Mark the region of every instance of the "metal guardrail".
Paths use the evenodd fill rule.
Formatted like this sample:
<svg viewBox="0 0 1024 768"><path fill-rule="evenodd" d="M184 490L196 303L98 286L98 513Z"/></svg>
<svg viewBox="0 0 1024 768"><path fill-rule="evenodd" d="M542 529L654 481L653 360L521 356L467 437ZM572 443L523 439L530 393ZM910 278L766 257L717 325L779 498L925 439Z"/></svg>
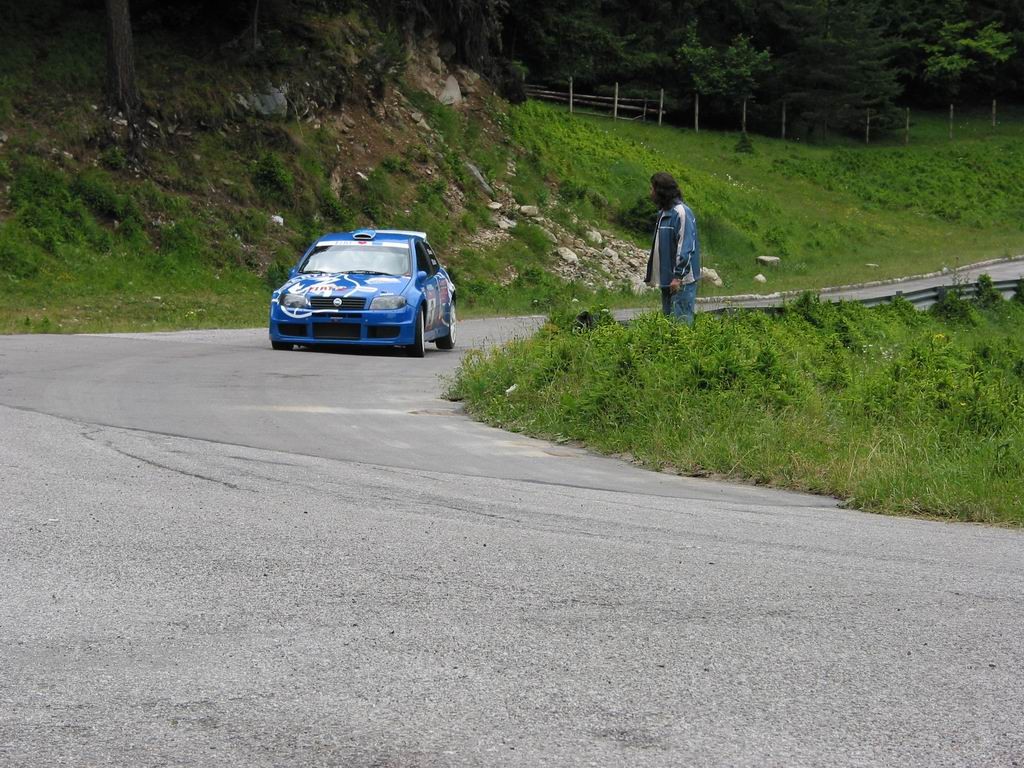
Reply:
<svg viewBox="0 0 1024 768"><path fill-rule="evenodd" d="M919 309L927 309L939 301L947 293L957 291L962 298L974 298L978 292L978 281L957 283L907 290L899 289L894 283L892 292L877 296L862 298L853 297L839 293L824 293L819 295L821 300L836 303L843 301L853 301L868 307L880 306L891 302L898 297L904 299ZM710 307L701 311L720 313L748 309L756 309L768 311L781 309L785 303L799 297L798 292L789 296L767 299L748 299L731 302L724 296L722 306ZM993 288L1006 298L1011 298L1024 278L1010 278L992 281Z"/></svg>
<svg viewBox="0 0 1024 768"><path fill-rule="evenodd" d="M921 309L926 309L936 303L946 294L951 291L959 291L960 296L964 298L974 298L978 292L978 282L931 287L908 291L897 290L891 295L857 300L866 306L876 306L890 302L897 297L901 297ZM1012 279L996 280L992 281L993 288L1006 298L1011 297L1017 289L1020 279Z"/></svg>

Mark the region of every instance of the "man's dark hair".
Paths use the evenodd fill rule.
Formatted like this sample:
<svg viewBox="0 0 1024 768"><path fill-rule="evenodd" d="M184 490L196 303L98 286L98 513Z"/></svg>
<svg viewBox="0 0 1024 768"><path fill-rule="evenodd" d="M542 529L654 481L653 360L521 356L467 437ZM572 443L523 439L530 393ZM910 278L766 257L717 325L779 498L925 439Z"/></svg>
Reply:
<svg viewBox="0 0 1024 768"><path fill-rule="evenodd" d="M657 204L661 209L666 210L672 207L676 200L682 198L682 194L676 181L671 174L664 172L657 172L651 178L651 182Z"/></svg>

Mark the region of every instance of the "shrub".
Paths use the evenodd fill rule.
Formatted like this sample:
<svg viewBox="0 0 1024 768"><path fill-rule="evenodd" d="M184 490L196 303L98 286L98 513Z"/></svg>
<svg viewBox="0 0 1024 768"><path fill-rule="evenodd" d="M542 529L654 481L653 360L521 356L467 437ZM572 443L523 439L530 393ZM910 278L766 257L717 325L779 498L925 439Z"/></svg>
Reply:
<svg viewBox="0 0 1024 768"><path fill-rule="evenodd" d="M257 161L254 168L252 176L255 187L263 194L269 198L284 202L293 195L294 181L293 176L276 153L267 151L263 153Z"/></svg>
<svg viewBox="0 0 1024 768"><path fill-rule="evenodd" d="M653 230L657 215L654 205L647 194L638 196L629 204L616 210L614 217L614 221L631 233L644 236L650 236Z"/></svg>
<svg viewBox="0 0 1024 768"><path fill-rule="evenodd" d="M343 230L352 229L355 225L353 214L345 206L340 199L329 186L325 185L322 189L319 197L320 211L326 223L332 228Z"/></svg>
<svg viewBox="0 0 1024 768"><path fill-rule="evenodd" d="M951 323L973 326L978 325L979 319L976 311L972 305L961 297L959 289L954 288L940 292L939 299L929 310L933 315Z"/></svg>
<svg viewBox="0 0 1024 768"><path fill-rule="evenodd" d="M111 170L122 170L127 167L127 158L124 152L119 146L113 145L102 152L99 159L101 164L105 167Z"/></svg>
<svg viewBox="0 0 1024 768"><path fill-rule="evenodd" d="M978 307L985 309L990 309L999 305L1004 301L1002 295L994 286L992 278L988 274L984 274L979 277L975 297L975 302Z"/></svg>
<svg viewBox="0 0 1024 768"><path fill-rule="evenodd" d="M33 277L39 273L41 264L44 259L44 252L38 245L34 244L24 231L14 223L10 222L0 226L0 274L21 279Z"/></svg>
<svg viewBox="0 0 1024 768"><path fill-rule="evenodd" d="M140 219L136 204L130 196L118 192L112 179L104 172L97 169L89 169L78 175L72 183L71 190L79 198L96 214L112 219L125 220L131 218Z"/></svg>
<svg viewBox="0 0 1024 768"><path fill-rule="evenodd" d="M525 246L535 257L544 257L554 246L547 234L539 226L521 220L511 232L514 238Z"/></svg>
<svg viewBox="0 0 1024 768"><path fill-rule="evenodd" d="M391 181L386 171L379 167L374 169L362 183L362 212L372 223L378 226L385 223L393 206L397 200L397 194Z"/></svg>

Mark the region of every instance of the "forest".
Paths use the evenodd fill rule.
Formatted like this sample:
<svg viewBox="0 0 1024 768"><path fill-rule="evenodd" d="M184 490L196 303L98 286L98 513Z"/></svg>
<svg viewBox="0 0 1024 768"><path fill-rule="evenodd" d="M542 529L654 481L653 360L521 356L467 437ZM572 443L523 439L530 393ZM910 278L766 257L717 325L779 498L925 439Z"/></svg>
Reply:
<svg viewBox="0 0 1024 768"><path fill-rule="evenodd" d="M586 0L509 3L501 34L502 54L523 64L530 79L553 84L564 82L571 76L582 86L619 82L637 89L665 88L681 105L700 92L702 115L735 114L737 103L749 98L754 120L774 126L781 102L810 130L857 130L868 108L883 121L900 119L897 107L987 104L994 100L1020 101L1024 87L1024 3L1019 0L888 0L725 0Z"/></svg>
<svg viewBox="0 0 1024 768"><path fill-rule="evenodd" d="M860 130L867 109L881 128L898 124L905 107L941 108L1024 101L1024 0L673 0L385 0L373 4L358 0L229 0L222 2L131 0L53 0L9 8L6 23L30 25L42 30L60 15L89 12L108 15L108 90L119 107L128 110L138 101L132 81L133 35L177 34L201 56L229 47L258 53L267 37L308 17L352 14L373 16L375 26L394 38L394 47L415 46L417 37L431 34L441 40L455 59L488 75L514 101L522 98L523 81L561 87L572 77L577 87L606 91L615 81L636 93L655 93L663 88L678 120L699 93L702 117L714 128L716 119L732 127L738 104L749 102L751 129L773 131L781 105L786 105L797 135Z"/></svg>

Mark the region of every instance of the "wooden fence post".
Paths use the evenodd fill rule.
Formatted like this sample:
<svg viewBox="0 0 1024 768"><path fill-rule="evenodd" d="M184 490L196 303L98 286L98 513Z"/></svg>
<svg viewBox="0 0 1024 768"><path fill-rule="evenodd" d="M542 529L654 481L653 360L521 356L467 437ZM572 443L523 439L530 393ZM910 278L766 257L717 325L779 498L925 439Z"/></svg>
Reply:
<svg viewBox="0 0 1024 768"><path fill-rule="evenodd" d="M997 124L997 103L996 99L992 99L992 127L995 128Z"/></svg>
<svg viewBox="0 0 1024 768"><path fill-rule="evenodd" d="M742 133L745 135L747 132L746 126L747 120L747 98L744 98L742 105L742 122L741 120Z"/></svg>
<svg viewBox="0 0 1024 768"><path fill-rule="evenodd" d="M910 108L906 108L905 134L905 145L909 145L910 131Z"/></svg>
<svg viewBox="0 0 1024 768"><path fill-rule="evenodd" d="M618 81L615 84L614 96L613 115L613 119L617 119L618 111L619 87Z"/></svg>
<svg viewBox="0 0 1024 768"><path fill-rule="evenodd" d="M954 112L954 106L951 102L949 110L949 139L952 140L953 138Z"/></svg>
<svg viewBox="0 0 1024 768"><path fill-rule="evenodd" d="M658 122L659 127L662 123L662 118L664 110L663 108L664 104L664 91L663 87L660 91Z"/></svg>
<svg viewBox="0 0 1024 768"><path fill-rule="evenodd" d="M694 113L694 127L695 133L699 133L699 92L695 92Z"/></svg>
<svg viewBox="0 0 1024 768"><path fill-rule="evenodd" d="M866 113L866 124L865 141L866 145L870 143L870 126L871 112L870 108L867 108Z"/></svg>
<svg viewBox="0 0 1024 768"><path fill-rule="evenodd" d="M573 79L571 76L569 79L569 109L571 115L574 111L573 98Z"/></svg>
<svg viewBox="0 0 1024 768"><path fill-rule="evenodd" d="M782 103L782 117L781 138L784 142L786 138L786 103L784 100Z"/></svg>

